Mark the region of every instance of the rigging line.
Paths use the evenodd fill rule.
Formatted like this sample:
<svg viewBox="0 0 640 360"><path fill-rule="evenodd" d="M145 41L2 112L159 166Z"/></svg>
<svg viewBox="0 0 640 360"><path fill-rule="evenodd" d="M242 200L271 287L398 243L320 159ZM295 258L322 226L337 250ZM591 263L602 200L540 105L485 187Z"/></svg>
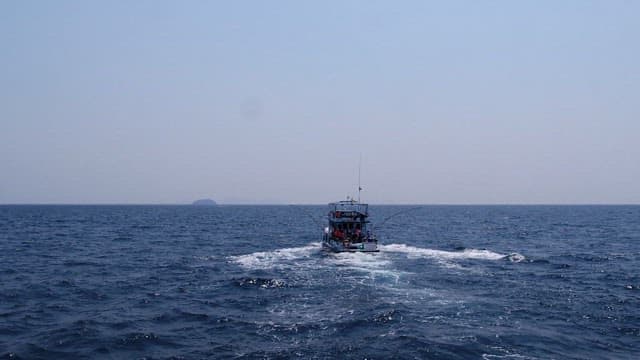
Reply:
<svg viewBox="0 0 640 360"><path fill-rule="evenodd" d="M416 210L425 207L423 206L419 206L411 208L407 209L404 209L391 215L386 218L381 222L372 226L372 230L376 228L377 226L381 226L388 221L394 217L401 214Z"/></svg>
<svg viewBox="0 0 640 360"><path fill-rule="evenodd" d="M290 205L290 206L298 208L314 222L318 227L323 228L323 226L308 210L298 205Z"/></svg>

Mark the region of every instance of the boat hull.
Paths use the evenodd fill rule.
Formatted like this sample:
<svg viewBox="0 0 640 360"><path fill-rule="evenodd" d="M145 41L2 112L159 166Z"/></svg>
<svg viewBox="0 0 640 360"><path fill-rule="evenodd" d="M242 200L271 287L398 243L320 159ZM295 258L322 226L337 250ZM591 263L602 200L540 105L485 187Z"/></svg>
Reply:
<svg viewBox="0 0 640 360"><path fill-rule="evenodd" d="M339 241L328 239L323 239L322 246L323 244L323 248L335 252L379 252L377 241L364 242L354 243L347 243Z"/></svg>

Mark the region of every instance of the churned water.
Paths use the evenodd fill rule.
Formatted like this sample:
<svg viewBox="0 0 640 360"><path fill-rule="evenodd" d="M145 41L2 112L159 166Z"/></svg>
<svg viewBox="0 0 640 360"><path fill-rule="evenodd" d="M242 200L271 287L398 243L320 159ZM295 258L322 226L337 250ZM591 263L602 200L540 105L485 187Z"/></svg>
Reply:
<svg viewBox="0 0 640 360"><path fill-rule="evenodd" d="M638 359L640 353L640 206L427 206L396 216L377 229L382 248L378 254L332 254L321 251L319 220L328 210L321 206L228 206L210 207L170 206L0 206L0 357L18 359L224 358L477 359ZM408 207L374 206L370 208L373 223Z"/></svg>

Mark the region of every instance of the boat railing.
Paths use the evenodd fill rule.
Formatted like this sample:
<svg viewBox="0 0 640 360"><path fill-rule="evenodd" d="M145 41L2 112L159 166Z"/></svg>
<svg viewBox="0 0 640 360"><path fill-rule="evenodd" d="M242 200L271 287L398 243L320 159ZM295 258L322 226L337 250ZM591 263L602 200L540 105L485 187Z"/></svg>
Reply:
<svg viewBox="0 0 640 360"><path fill-rule="evenodd" d="M341 202L339 203L335 203L329 204L331 211L336 212L355 212L367 215L368 213L368 204L363 204L355 202Z"/></svg>

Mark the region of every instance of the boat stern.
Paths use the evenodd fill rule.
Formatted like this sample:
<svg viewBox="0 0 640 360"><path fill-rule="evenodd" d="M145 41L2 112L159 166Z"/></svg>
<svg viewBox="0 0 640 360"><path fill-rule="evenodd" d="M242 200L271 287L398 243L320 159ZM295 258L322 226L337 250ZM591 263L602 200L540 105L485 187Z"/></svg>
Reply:
<svg viewBox="0 0 640 360"><path fill-rule="evenodd" d="M330 239L325 238L322 243L324 248L328 249L335 252L379 252L377 241L367 241L354 243L348 242L337 241Z"/></svg>

